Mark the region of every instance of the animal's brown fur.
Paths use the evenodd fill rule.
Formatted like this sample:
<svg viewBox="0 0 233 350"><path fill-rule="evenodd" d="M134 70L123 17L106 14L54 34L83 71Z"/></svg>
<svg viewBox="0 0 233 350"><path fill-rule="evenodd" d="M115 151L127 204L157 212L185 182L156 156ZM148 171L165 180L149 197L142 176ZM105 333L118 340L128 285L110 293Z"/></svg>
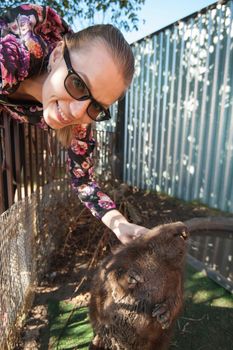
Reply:
<svg viewBox="0 0 233 350"><path fill-rule="evenodd" d="M120 248L115 254L108 257L104 260L94 278L91 291L90 310L90 318L95 335L89 349L130 350L163 350L168 348L173 324L181 310L183 302L183 265L186 248L186 241L182 235L187 235L187 229L183 223L177 222L156 227L140 238L127 245Z"/></svg>

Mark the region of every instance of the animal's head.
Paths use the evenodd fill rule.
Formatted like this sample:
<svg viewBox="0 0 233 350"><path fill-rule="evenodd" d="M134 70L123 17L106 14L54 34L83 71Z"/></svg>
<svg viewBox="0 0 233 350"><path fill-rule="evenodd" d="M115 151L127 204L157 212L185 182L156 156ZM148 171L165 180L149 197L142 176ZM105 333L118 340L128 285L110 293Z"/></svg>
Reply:
<svg viewBox="0 0 233 350"><path fill-rule="evenodd" d="M162 301L171 290L182 290L182 275L183 265L186 249L188 234L186 226L182 222L177 222L156 227L126 246L122 246L110 259L105 268L105 274L118 300L125 295L130 295L134 298L139 299L147 298L151 301L154 300Z"/></svg>

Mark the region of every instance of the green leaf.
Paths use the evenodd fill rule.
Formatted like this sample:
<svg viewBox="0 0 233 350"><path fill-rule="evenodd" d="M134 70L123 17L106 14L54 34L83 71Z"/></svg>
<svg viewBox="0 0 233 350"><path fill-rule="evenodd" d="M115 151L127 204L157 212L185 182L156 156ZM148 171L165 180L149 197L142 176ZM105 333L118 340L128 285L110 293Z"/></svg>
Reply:
<svg viewBox="0 0 233 350"><path fill-rule="evenodd" d="M124 28L127 32L133 29L138 29L135 25L135 21L139 22L138 14L141 9L141 7L145 2L145 0L70 0L64 0L60 1L50 0L30 0L30 3L35 4L49 6L56 10L71 26L75 23L82 23L84 19L87 21L87 25L83 24L86 26L90 23L96 23L101 13L105 24L110 22L120 28ZM2 0L1 2L0 9L2 12L8 8L17 6L23 3L22 1L8 0Z"/></svg>

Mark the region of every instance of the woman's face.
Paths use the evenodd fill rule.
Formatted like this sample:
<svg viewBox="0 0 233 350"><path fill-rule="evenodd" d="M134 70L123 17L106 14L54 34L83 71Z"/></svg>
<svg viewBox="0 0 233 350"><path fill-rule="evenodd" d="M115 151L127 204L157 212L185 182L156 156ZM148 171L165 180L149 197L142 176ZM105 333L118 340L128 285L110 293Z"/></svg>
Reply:
<svg viewBox="0 0 233 350"><path fill-rule="evenodd" d="M127 88L118 67L114 62L110 54L102 42L95 42L88 46L86 45L77 51L73 50L69 50L72 67L76 71L86 84L94 99L102 106L106 109L117 100L124 93ZM42 93L43 114L46 123L51 127L55 129L59 129L69 125L80 124L90 124L93 120L87 115L87 108L92 100L78 101L71 97L66 90L64 86L64 81L68 73L66 65L63 56L62 45L58 45L51 54L50 61L51 71L43 84Z"/></svg>

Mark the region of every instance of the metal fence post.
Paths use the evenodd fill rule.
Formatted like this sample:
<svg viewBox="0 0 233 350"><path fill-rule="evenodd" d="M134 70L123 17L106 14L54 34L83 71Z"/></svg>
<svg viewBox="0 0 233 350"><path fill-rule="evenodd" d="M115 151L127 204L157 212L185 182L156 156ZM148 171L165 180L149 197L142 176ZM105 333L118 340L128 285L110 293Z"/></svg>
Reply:
<svg viewBox="0 0 233 350"><path fill-rule="evenodd" d="M125 96L123 99L118 102L118 106L116 123L115 136L115 153L113 161L113 167L112 171L114 178L119 179L117 180L122 181L123 179L124 156L124 131L125 125L124 121L125 117Z"/></svg>

